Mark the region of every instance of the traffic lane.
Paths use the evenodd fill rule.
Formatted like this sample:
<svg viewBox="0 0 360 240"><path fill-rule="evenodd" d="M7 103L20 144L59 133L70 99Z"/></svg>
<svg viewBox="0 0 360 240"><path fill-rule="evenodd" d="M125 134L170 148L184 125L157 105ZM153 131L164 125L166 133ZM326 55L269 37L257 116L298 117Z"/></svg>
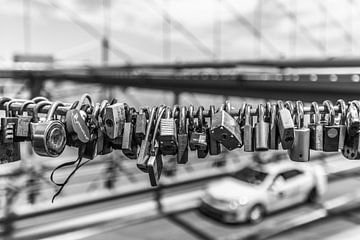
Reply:
<svg viewBox="0 0 360 240"><path fill-rule="evenodd" d="M350 234L352 233L359 234L360 222L360 209L350 211L337 215L309 224L303 226L303 227L290 230L268 239L276 240L295 239L299 240L318 239L325 239L329 238L336 239L343 239L345 238L335 238L335 236L340 235L347 232ZM346 239L359 239L359 235L347 235Z"/></svg>
<svg viewBox="0 0 360 240"><path fill-rule="evenodd" d="M232 234L236 232L241 233L244 237L261 229L266 226L276 225L278 222L293 218L293 217L305 214L316 209L316 206L308 205L301 205L269 215L261 224L253 225L243 223L239 224L226 224L211 218L201 213L198 209L191 211L178 214L176 218L185 223L191 223L192 229L190 231L196 230L201 233L205 233L213 238L222 237ZM137 224L136 227L132 226L112 231L108 236L115 238L117 236L121 236L124 231L130 239L133 233L135 237L140 235L145 239L152 239L154 232L162 230L162 226L155 223L158 221L151 221L141 224ZM357 178L345 179L330 183L329 188L322 201L327 201L347 193L351 193L355 189L359 189L360 185L360 179L358 176ZM173 232L171 239L184 239L182 235L177 233L179 232L178 228L181 228L178 222L175 222L170 219L166 220L172 222L172 224L167 226L167 230ZM148 233L149 225L153 226L153 231L149 232ZM320 228L318 233L322 233ZM89 239L94 239L90 237Z"/></svg>
<svg viewBox="0 0 360 240"><path fill-rule="evenodd" d="M46 224L68 219L69 219L99 212L101 212L122 207L131 206L135 204L144 202L144 200L148 201L156 198L155 192L150 192L129 197L121 199L116 199L92 205L77 207L79 208L64 211L53 214L49 214L37 217L33 217L30 219L22 220L15 222L15 228L18 229L33 227L37 225ZM207 182L208 181L202 182L197 182L164 190L162 196L162 197L166 197L175 196L180 194L194 191L198 190L203 189Z"/></svg>

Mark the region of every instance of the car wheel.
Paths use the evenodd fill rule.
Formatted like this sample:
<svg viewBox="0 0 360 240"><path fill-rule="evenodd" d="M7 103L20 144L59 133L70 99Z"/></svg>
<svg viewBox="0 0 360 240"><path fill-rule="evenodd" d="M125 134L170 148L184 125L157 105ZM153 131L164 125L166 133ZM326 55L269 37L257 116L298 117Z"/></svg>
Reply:
<svg viewBox="0 0 360 240"><path fill-rule="evenodd" d="M248 221L252 224L256 224L260 223L263 219L265 215L265 210L263 206L258 204L251 208L248 215Z"/></svg>
<svg viewBox="0 0 360 240"><path fill-rule="evenodd" d="M313 188L310 192L308 196L307 201L309 203L317 203L319 199L319 195L317 189L315 188Z"/></svg>

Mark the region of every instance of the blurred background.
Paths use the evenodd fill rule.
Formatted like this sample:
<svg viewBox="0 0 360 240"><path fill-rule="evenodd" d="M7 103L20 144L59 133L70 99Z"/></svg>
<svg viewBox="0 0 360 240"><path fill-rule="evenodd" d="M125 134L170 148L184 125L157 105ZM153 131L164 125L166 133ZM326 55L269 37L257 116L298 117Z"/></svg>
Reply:
<svg viewBox="0 0 360 240"><path fill-rule="evenodd" d="M359 23L360 3L356 1L316 0L260 0L246 1L224 0L135 0L67 0L0 0L0 79L0 94L7 97L28 99L40 95L50 99L73 103L84 93L90 93L94 101L115 98L137 108L144 106L184 104L202 105L207 109L211 105L219 106L229 99L234 108L239 108L243 102L254 104L277 100L302 100L306 102L343 99L356 99L360 92ZM265 172L268 165L280 172L289 161L286 151L280 150L263 153L246 153L241 149L198 160L195 152L190 153L189 164L175 165L175 157L164 157L164 170L159 188L151 188L146 174L137 169L134 160L129 160L118 150L107 156L99 156L77 171L55 203L50 202L57 187L48 180L52 169L64 162L75 160L77 149L67 147L66 151L59 159L45 158L33 154L27 144L22 144L22 161L4 165L0 169L0 181L1 237L10 239L242 239L357 239L360 234L359 187L359 162L346 160L341 154L311 152L311 169L299 170L304 176L295 177L297 183L275 196L275 203L289 200L291 204L281 203L282 207L255 224L232 222L241 211L246 219L252 210L247 194L261 196L268 191L254 185L245 191L238 186L243 179L237 173L250 166ZM327 191L319 194L316 204L303 203L314 188L319 191L319 167L323 170L327 184ZM290 198L305 181L314 183L316 187L297 192L302 200L298 201ZM64 179L72 169L60 170L56 179ZM235 191L235 195L224 199L222 195Z"/></svg>

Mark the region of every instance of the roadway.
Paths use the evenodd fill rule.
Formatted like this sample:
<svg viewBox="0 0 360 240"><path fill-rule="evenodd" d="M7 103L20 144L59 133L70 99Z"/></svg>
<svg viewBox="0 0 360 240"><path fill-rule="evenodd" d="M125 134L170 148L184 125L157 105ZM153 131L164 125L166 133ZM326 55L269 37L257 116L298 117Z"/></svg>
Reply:
<svg viewBox="0 0 360 240"><path fill-rule="evenodd" d="M165 209L173 205L180 205L186 202L192 202L188 206L172 213L161 216L154 214L157 210L156 204L151 206L154 212L147 216L149 203L144 203L144 199L154 198L154 195L150 194L134 197L125 198L120 200L115 200L89 207L78 208L74 210L68 211L45 217L27 219L17 222L14 239L29 239L23 236L43 236L35 234L40 231L46 232L52 229L57 229L61 226L72 225L89 221L93 224L90 228L79 229L73 228L74 232L67 234L60 235L58 239L116 239L120 237L123 239L213 239L234 236L238 239L242 239L260 231L266 229L276 228L279 224L283 224L292 221L297 218L312 213L317 210L322 210L320 205L315 206L305 205L292 208L272 215L265 219L263 223L253 226L247 224L227 225L212 219L204 215L198 211L197 207L199 203L198 198L201 194L201 190L207 182L206 181L180 186L169 190L163 193L164 198L168 198L187 195L192 197L187 200L183 200L174 204L170 201L163 205ZM332 175L331 182L328 191L322 200L323 205L329 204L341 196L345 196L354 192L354 189L359 189L360 185L360 177L353 174L350 179L347 175ZM327 218L319 222L326 225L318 230L314 229L319 238L330 236L332 232L326 231L322 231L322 229L332 228L332 224L336 225L336 221L328 220L333 218ZM349 165L353 164L359 166L358 162L350 162L342 158L335 161ZM94 225L96 218L102 219L105 215L107 220ZM133 208L133 213L129 212L130 208ZM303 239L299 233L299 239ZM143 213L141 209L145 209ZM130 213L126 216L126 212Z"/></svg>

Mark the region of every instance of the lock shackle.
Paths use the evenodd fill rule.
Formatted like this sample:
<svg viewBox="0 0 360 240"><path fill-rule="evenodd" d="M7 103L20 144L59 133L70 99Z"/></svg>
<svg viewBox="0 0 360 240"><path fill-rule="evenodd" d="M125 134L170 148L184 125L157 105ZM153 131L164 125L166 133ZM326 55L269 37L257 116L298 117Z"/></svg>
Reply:
<svg viewBox="0 0 360 240"><path fill-rule="evenodd" d="M35 102L31 100L28 100L24 102L20 107L18 113L19 115L23 115L24 111L29 104L35 104Z"/></svg>
<svg viewBox="0 0 360 240"><path fill-rule="evenodd" d="M205 120L203 112L204 112L204 108L203 106L199 106L198 109L197 113L198 117L197 115L198 119L198 129L202 129L204 126Z"/></svg>
<svg viewBox="0 0 360 240"><path fill-rule="evenodd" d="M248 103L244 102L239 110L238 115L238 124L241 125L244 119L245 113L245 109L247 104Z"/></svg>
<svg viewBox="0 0 360 240"><path fill-rule="evenodd" d="M107 101L106 99L102 101L100 107L100 111L99 109L100 112L98 113L102 116L105 110L105 109L109 104L108 99Z"/></svg>
<svg viewBox="0 0 360 240"><path fill-rule="evenodd" d="M304 127L304 109L303 102L301 101L296 101L296 108L295 106L296 114L296 120L297 128L299 129L303 127Z"/></svg>
<svg viewBox="0 0 360 240"><path fill-rule="evenodd" d="M228 113L230 114L231 112L231 102L228 100L225 101L225 107L224 105L225 109L224 110Z"/></svg>
<svg viewBox="0 0 360 240"><path fill-rule="evenodd" d="M267 101L269 102L266 102L265 107L265 112L264 117L266 122L270 122L271 114L271 110L272 106L271 102Z"/></svg>
<svg viewBox="0 0 360 240"><path fill-rule="evenodd" d="M37 96L39 97L35 97L30 100L34 102L34 103L38 103L44 101L50 102L48 98L41 96Z"/></svg>
<svg viewBox="0 0 360 240"><path fill-rule="evenodd" d="M150 111L148 107L143 107L139 109L139 113L144 113L147 120L148 119L149 119L150 112L149 114Z"/></svg>
<svg viewBox="0 0 360 240"><path fill-rule="evenodd" d="M136 113L136 109L133 107L129 107L124 109L127 109L126 120L126 122L132 122L134 113Z"/></svg>
<svg viewBox="0 0 360 240"><path fill-rule="evenodd" d="M55 101L57 102L52 103L46 117L46 121L49 121L54 120L54 116L57 108L60 106L64 106L65 105L61 102L59 101Z"/></svg>
<svg viewBox="0 0 360 240"><path fill-rule="evenodd" d="M179 113L181 108L180 105L176 104L178 105L174 105L172 111L172 117L175 118L176 114Z"/></svg>
<svg viewBox="0 0 360 240"><path fill-rule="evenodd" d="M277 105L275 104L271 104L270 111L270 123L272 127L276 122L277 112Z"/></svg>
<svg viewBox="0 0 360 240"><path fill-rule="evenodd" d="M37 96L39 97L35 97L30 100L32 101L36 104L42 101L46 101L49 102L49 99L45 97L41 96Z"/></svg>
<svg viewBox="0 0 360 240"><path fill-rule="evenodd" d="M345 101L342 99L338 99L336 103L336 107L337 106L339 107L340 115L340 124L345 124L346 120L346 111L347 107Z"/></svg>
<svg viewBox="0 0 360 240"><path fill-rule="evenodd" d="M147 142L149 141L149 138L152 131L152 126L153 128L154 121L156 114L158 108L154 106L154 108L153 106L150 113L149 122L147 126L146 132L144 140Z"/></svg>
<svg viewBox="0 0 360 240"><path fill-rule="evenodd" d="M209 113L210 123L212 123L213 118L215 114L215 110L216 112L215 107L214 105L210 105L209 108Z"/></svg>
<svg viewBox="0 0 360 240"><path fill-rule="evenodd" d="M169 119L170 117L171 119L172 113L171 108L168 106L166 106L165 109L163 118ZM161 117L163 115L160 115L160 119Z"/></svg>
<svg viewBox="0 0 360 240"><path fill-rule="evenodd" d="M192 131L195 127L194 124L194 107L195 106L191 105L189 107L189 127Z"/></svg>
<svg viewBox="0 0 360 240"><path fill-rule="evenodd" d="M116 104L118 101L116 98L112 98L110 102L109 101L110 105Z"/></svg>
<svg viewBox="0 0 360 240"><path fill-rule="evenodd" d="M291 101L286 101L284 105L284 107L288 109L292 115L295 113L295 107L293 102Z"/></svg>
<svg viewBox="0 0 360 240"><path fill-rule="evenodd" d="M100 103L96 103L93 111L93 116L97 119L98 116L100 111Z"/></svg>
<svg viewBox="0 0 360 240"><path fill-rule="evenodd" d="M246 104L244 113L245 119L244 117L245 124L251 125L251 126L253 125L251 113L252 105L250 104Z"/></svg>
<svg viewBox="0 0 360 240"><path fill-rule="evenodd" d="M39 115L38 117L39 110L43 107L47 105L51 105L51 102L45 101L41 101L37 103L33 111L34 115L33 116L33 122L37 123L39 120Z"/></svg>
<svg viewBox="0 0 360 240"><path fill-rule="evenodd" d="M186 108L187 107L183 106L180 108L179 117L179 132L182 134L187 133L186 124Z"/></svg>
<svg viewBox="0 0 360 240"><path fill-rule="evenodd" d="M218 109L217 112L224 110L225 112L225 107L226 109L225 104L221 104Z"/></svg>
<svg viewBox="0 0 360 240"><path fill-rule="evenodd" d="M328 111L329 114L329 118L328 125L334 125L335 119L335 110L333 105L331 101L329 100L325 100L323 103L325 110Z"/></svg>
<svg viewBox="0 0 360 240"><path fill-rule="evenodd" d="M310 114L310 123L313 124L319 124L321 120L321 115L318 103L315 101L311 103L310 111L314 113L312 114Z"/></svg>
<svg viewBox="0 0 360 240"><path fill-rule="evenodd" d="M285 108L284 105L283 101L279 100L277 102L277 107L280 111L281 110Z"/></svg>
<svg viewBox="0 0 360 240"><path fill-rule="evenodd" d="M156 122L155 127L153 131L152 141L151 142L151 152L154 152L155 148L155 142L157 134L159 129L160 123L162 116L166 110L167 108L171 109L170 108L165 106L163 105L161 106L157 109L157 110L159 114L158 115L156 119Z"/></svg>
<svg viewBox="0 0 360 240"><path fill-rule="evenodd" d="M263 104L259 104L258 107L257 112L258 110L258 122L260 122L260 119L265 120L265 110L266 110Z"/></svg>
<svg viewBox="0 0 360 240"><path fill-rule="evenodd" d="M12 100L11 98L6 97L2 97L0 100L0 105L6 105L4 104Z"/></svg>
<svg viewBox="0 0 360 240"><path fill-rule="evenodd" d="M84 106L82 105L85 105L85 100L88 100L88 103L92 106L93 106L92 101L92 99L90 95L86 93L82 95L79 101L79 103L76 107L77 110L82 110L80 109Z"/></svg>
<svg viewBox="0 0 360 240"><path fill-rule="evenodd" d="M14 100L7 101L5 104L5 109L6 107L5 111L6 117L11 117L11 110L10 108L11 104L15 103L24 102L23 100L18 100L12 99Z"/></svg>

